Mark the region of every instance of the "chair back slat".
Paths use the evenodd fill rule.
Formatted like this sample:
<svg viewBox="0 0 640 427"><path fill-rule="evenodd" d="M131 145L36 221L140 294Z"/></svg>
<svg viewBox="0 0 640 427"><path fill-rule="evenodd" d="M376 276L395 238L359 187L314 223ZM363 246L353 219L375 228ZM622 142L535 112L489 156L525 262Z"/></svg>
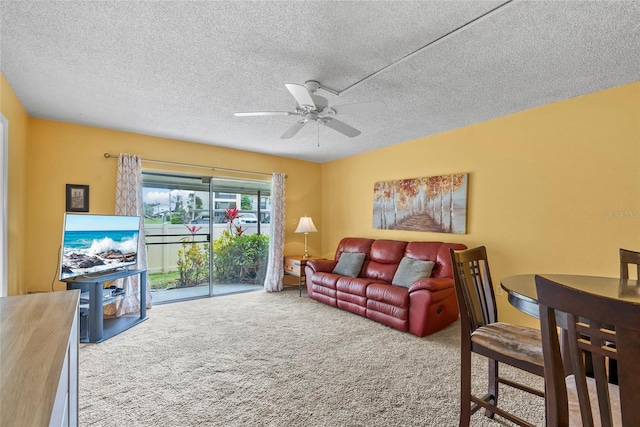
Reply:
<svg viewBox="0 0 640 427"><path fill-rule="evenodd" d="M640 280L640 252L633 251L620 248L620 278L625 279L629 279L629 270L630 266L635 265L636 275L636 280Z"/></svg>
<svg viewBox="0 0 640 427"><path fill-rule="evenodd" d="M612 299L583 292L536 275L536 281L545 363L545 384L547 391L547 425L563 427L569 425L569 416L565 378L557 332L556 310L566 317L566 328L568 352L563 355L570 358L583 425L594 426L592 402L598 407L600 422L595 425L614 426L614 420L621 416L623 426L640 426L640 364L637 359L640 354L640 306L628 301ZM597 400L589 399L585 363L587 354L592 361ZM609 385L607 363L610 359L617 360L619 387ZM620 395L620 414L611 404L611 389Z"/></svg>
<svg viewBox="0 0 640 427"><path fill-rule="evenodd" d="M451 250L453 265L454 279L462 321L468 324L472 331L480 327L497 321L497 311L485 246L483 246L476 248L458 252Z"/></svg>
<svg viewBox="0 0 640 427"><path fill-rule="evenodd" d="M568 343L572 364L572 368L577 386L576 390L580 404L581 415L584 426L594 426L592 407L587 385L585 360L586 354L590 354L591 368L598 383L607 384L608 380L606 372L607 359L604 355L602 347L606 347L606 342L601 338L605 335L600 332L600 323L595 321L589 322L588 320L572 314L567 314L567 325ZM597 387L599 413L605 414L601 427L606 427L612 418L609 392L608 387ZM615 336L606 335L613 340L609 343L615 343Z"/></svg>

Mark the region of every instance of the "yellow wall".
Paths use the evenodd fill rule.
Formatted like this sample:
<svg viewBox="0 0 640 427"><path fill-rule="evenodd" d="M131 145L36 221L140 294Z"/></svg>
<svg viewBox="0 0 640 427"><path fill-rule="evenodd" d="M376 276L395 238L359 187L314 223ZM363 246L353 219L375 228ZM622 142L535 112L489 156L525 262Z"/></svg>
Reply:
<svg viewBox="0 0 640 427"><path fill-rule="evenodd" d="M467 127L324 164L322 168L323 210L321 231L323 255L332 258L338 241L346 235L406 240L439 240L463 243L470 247L481 245L487 246L495 287L507 275L529 273L569 273L618 276L618 248L623 247L640 251L640 81L632 84L548 105ZM378 181L469 172L467 235L381 230L372 228L373 185ZM502 320L526 324L536 324L509 306L502 294L499 298Z"/></svg>
<svg viewBox="0 0 640 427"><path fill-rule="evenodd" d="M310 254L332 257L338 241L346 235L407 240L440 240L487 246L496 285L506 275L536 272L562 272L616 276L618 272L618 247L640 250L640 82L536 108L486 122L332 162L319 164L186 142L29 118L2 76L1 111L9 120L10 133L9 210L10 294L64 288L55 278L65 200L65 183L90 184L90 213L114 212L116 160L103 158L104 153L132 152L150 158L267 172L280 171L288 174L286 193L287 240L285 254L302 253L303 237L293 233L300 215L310 214L320 232L309 235ZM377 181L454 173L469 172L468 234L462 235L372 229L373 184ZM502 319L525 324L536 324L507 305L504 296L499 296ZM146 162L144 169L176 169Z"/></svg>
<svg viewBox="0 0 640 427"><path fill-rule="evenodd" d="M25 278L26 241L25 236L26 223L24 218L27 195L26 179L28 154L27 149L27 141L29 118L23 107L1 72L0 75L0 111L8 121L9 136L8 147L8 198L7 215L8 265L8 295L19 294L20 284L24 282Z"/></svg>
<svg viewBox="0 0 640 427"><path fill-rule="evenodd" d="M118 154L122 152L140 155L144 158L207 165L269 173L282 171L288 175L285 192L286 196L287 241L284 253L303 253L303 237L293 234L299 217L307 213L316 219L321 227L321 201L319 197L321 181L321 168L319 164L218 147L58 122L36 119L31 119L29 127L28 202L29 208L26 213L26 231L27 245L26 276L21 292L52 289L64 289L64 284L55 280L65 204L65 183L90 185L90 213L114 213L117 160L104 158L104 153ZM143 169L163 170L210 175L210 170L184 168L143 161ZM320 253L319 238L317 247L310 242L310 252ZM270 180L270 176L258 176L258 179ZM246 175L245 178L256 179L256 175Z"/></svg>

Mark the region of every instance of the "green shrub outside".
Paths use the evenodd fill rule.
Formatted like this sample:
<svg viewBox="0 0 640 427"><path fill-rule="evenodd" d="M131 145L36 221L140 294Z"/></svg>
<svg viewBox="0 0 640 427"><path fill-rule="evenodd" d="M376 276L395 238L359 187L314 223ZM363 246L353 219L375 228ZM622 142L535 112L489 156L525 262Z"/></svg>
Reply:
<svg viewBox="0 0 640 427"><path fill-rule="evenodd" d="M226 209L227 230L223 231L220 237L213 242L213 283L262 283L265 279L268 256L269 236L260 234L244 235L244 229L239 225L234 224L234 219L238 217L238 208ZM196 233L202 227L184 224L192 235L191 239L183 239L182 248L178 250L178 256L177 267L179 275L177 282L177 288L196 286L209 279L208 275L209 265L209 243L201 244L195 242Z"/></svg>
<svg viewBox="0 0 640 427"><path fill-rule="evenodd" d="M214 283L263 283L265 276L268 256L269 236L260 234L234 236L225 232L221 237L214 241L213 268L213 277ZM182 248L178 250L177 268L179 277L176 281L176 287L180 288L196 286L208 281L209 259L209 243L200 244L191 242L182 242Z"/></svg>
<svg viewBox="0 0 640 427"><path fill-rule="evenodd" d="M269 237L263 234L243 235L234 235L230 232L224 231L220 237L214 241L213 252L213 272L214 282L221 283L237 282L240 283L263 283L266 273L266 267L268 256Z"/></svg>
<svg viewBox="0 0 640 427"><path fill-rule="evenodd" d="M173 224L184 224L185 222L185 214L181 212L181 213L172 214L170 218L170 223Z"/></svg>
<svg viewBox="0 0 640 427"><path fill-rule="evenodd" d="M178 288L198 286L200 284L208 280L209 262L209 243L202 244L191 242L182 242L182 248L178 250L178 255L177 266L179 277L176 284Z"/></svg>

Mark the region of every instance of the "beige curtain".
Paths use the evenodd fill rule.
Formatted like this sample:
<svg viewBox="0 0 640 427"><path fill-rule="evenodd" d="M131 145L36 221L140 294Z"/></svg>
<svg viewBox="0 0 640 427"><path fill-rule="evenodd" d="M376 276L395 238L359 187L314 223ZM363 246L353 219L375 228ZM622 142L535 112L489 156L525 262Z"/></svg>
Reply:
<svg viewBox="0 0 640 427"><path fill-rule="evenodd" d="M118 160L115 213L117 215L127 215L140 216L140 220L137 263L135 268L142 269L147 269L147 261L144 230L144 214L142 194L142 161L140 156L127 154L120 154ZM118 317L131 314L140 313L140 285L138 275L117 280L115 284L125 289L125 295L115 303L105 306L105 315ZM151 308L152 303L150 289L147 280L146 296L147 308Z"/></svg>
<svg viewBox="0 0 640 427"><path fill-rule="evenodd" d="M282 281L284 273L283 264L284 241L285 235L285 220L284 216L285 210L285 174L281 173L274 173L272 176L271 189L271 215L269 249L269 256L265 280L264 287L267 292L282 291L283 287Z"/></svg>

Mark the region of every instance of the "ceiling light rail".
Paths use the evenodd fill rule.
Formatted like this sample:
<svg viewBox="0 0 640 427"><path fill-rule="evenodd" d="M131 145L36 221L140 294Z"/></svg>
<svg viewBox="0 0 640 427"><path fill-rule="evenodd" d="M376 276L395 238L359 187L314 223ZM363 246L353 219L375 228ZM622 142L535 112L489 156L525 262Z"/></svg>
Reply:
<svg viewBox="0 0 640 427"><path fill-rule="evenodd" d="M228 168L218 167L206 165L178 162L162 160L142 158L142 161L149 162L172 165L179 166L193 167L200 168L209 169L213 171L220 171L241 173L259 175L272 176L272 173L261 172L245 170ZM104 153L104 157L108 159L111 158L118 159L119 156L108 153ZM288 175L285 175L285 178L288 178Z"/></svg>

